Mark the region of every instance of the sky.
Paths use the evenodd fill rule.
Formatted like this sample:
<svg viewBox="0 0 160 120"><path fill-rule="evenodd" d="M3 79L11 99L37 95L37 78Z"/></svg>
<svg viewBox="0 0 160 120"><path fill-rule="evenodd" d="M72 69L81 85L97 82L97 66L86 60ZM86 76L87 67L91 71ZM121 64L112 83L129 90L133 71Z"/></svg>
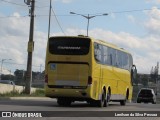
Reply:
<svg viewBox="0 0 160 120"><path fill-rule="evenodd" d="M81 34L86 35L87 23L87 19L79 15L73 15L69 12L74 12L80 14L93 16L94 15L101 15L107 13L107 16L97 16L89 20L89 36L94 38L103 40L114 44L121 48L124 48L132 54L134 63L137 67L138 73L142 73L146 74L150 73L152 66L154 67L160 60L160 0L93 0L52 0L52 6L51 29L50 36L68 35L69 36L76 35L76 36ZM0 61L7 59L3 61L3 72L13 72L17 69L26 70L27 58L27 45L29 38L30 19L29 15L29 11L30 7L25 4L23 0L0 0ZM33 71L44 71L45 61L46 48L48 33L48 26L49 4L50 0L35 0L35 15L34 38L35 46L33 54Z"/></svg>

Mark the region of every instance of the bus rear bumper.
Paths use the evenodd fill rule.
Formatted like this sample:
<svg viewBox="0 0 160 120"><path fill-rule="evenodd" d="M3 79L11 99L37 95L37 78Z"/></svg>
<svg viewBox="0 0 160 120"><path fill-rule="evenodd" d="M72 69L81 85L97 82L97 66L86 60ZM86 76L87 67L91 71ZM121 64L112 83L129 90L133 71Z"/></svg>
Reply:
<svg viewBox="0 0 160 120"><path fill-rule="evenodd" d="M82 87L81 89L73 88L52 88L47 85L45 85L45 95L46 97L57 98L64 97L79 98L91 98L90 91L90 86Z"/></svg>

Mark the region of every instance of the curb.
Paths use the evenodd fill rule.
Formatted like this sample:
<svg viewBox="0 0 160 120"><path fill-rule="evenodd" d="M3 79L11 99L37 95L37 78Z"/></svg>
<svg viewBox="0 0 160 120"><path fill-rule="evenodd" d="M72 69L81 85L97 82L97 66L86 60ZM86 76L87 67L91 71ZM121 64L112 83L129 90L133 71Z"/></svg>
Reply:
<svg viewBox="0 0 160 120"><path fill-rule="evenodd" d="M4 97L0 98L0 100L54 100L52 98L44 97Z"/></svg>

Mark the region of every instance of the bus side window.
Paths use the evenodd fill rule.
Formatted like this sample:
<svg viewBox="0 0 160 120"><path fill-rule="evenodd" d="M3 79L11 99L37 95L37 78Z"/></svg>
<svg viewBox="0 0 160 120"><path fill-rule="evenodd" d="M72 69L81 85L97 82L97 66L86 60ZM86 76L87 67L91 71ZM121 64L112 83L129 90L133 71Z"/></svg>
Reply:
<svg viewBox="0 0 160 120"><path fill-rule="evenodd" d="M107 57L108 55L107 63L108 65L112 65L112 56L113 58L112 54L112 50L109 46L108 48Z"/></svg>
<svg viewBox="0 0 160 120"><path fill-rule="evenodd" d="M113 66L117 66L117 65L116 62L117 64L116 57L116 50L114 49L112 49L112 64Z"/></svg>
<svg viewBox="0 0 160 120"><path fill-rule="evenodd" d="M103 59L104 57L104 64L108 64L108 56L109 58L108 53L108 48L105 46L103 46L103 50L104 54Z"/></svg>
<svg viewBox="0 0 160 120"><path fill-rule="evenodd" d="M122 68L122 52L121 51L117 51L117 64L119 68Z"/></svg>
<svg viewBox="0 0 160 120"><path fill-rule="evenodd" d="M109 60L108 59L109 65L114 66L116 66L116 50L112 48L108 48L108 52Z"/></svg>
<svg viewBox="0 0 160 120"><path fill-rule="evenodd" d="M96 61L101 62L102 61L101 57L102 59L102 49L100 45L96 43L94 45L94 54Z"/></svg>

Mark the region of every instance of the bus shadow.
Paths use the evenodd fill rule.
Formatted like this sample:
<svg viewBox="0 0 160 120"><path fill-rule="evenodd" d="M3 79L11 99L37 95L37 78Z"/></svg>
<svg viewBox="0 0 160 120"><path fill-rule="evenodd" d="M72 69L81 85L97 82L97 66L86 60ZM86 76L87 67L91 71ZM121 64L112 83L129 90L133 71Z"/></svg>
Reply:
<svg viewBox="0 0 160 120"><path fill-rule="evenodd" d="M85 102L75 102L73 103L69 106L59 106L56 101L50 101L40 100L42 101L36 100L12 100L6 99L4 100L0 100L0 105L5 105L9 106L7 105L18 106L34 106L43 107L47 107L52 108L52 107L56 108L54 107L59 108L101 108L96 106L91 106L91 105ZM120 106L120 104L110 103L108 107L114 107ZM103 107L106 108L107 108L107 107Z"/></svg>
<svg viewBox="0 0 160 120"><path fill-rule="evenodd" d="M84 107L89 108L102 108L100 107L91 105L87 103L83 102L84 103L76 102L74 103L73 103L69 106L59 106L58 104L54 104L53 107L59 107L63 108L61 107L74 108L86 108ZM103 108L112 107L122 106L120 104L116 103L117 104L113 103L110 103L109 106Z"/></svg>

